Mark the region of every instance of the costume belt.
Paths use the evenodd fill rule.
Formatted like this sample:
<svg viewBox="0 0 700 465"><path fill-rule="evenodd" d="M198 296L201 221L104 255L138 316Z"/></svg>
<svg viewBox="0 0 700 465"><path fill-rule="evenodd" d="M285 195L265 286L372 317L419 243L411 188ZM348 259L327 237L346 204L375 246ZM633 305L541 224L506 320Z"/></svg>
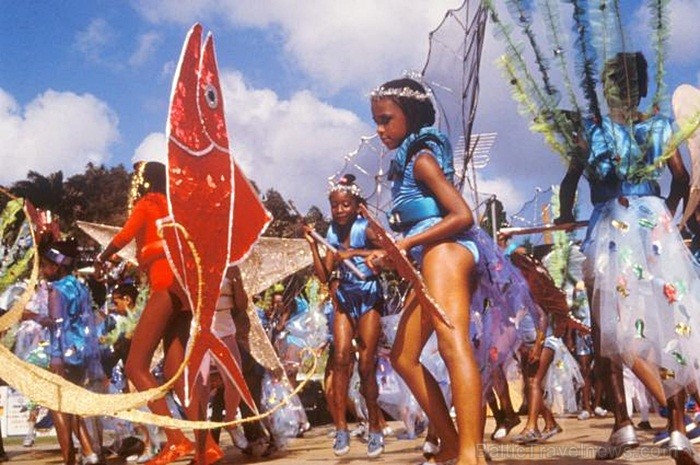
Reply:
<svg viewBox="0 0 700 465"><path fill-rule="evenodd" d="M390 227L393 231L402 232L407 230L419 221L434 217L442 217L443 213L434 198L430 197L423 198L407 202L396 207L387 215Z"/></svg>
<svg viewBox="0 0 700 465"><path fill-rule="evenodd" d="M623 182L621 186L621 194L624 196L660 196L660 187L656 181L647 180L642 182L638 183Z"/></svg>
<svg viewBox="0 0 700 465"><path fill-rule="evenodd" d="M165 258L165 240L158 240L147 244L142 247L140 253L140 265L145 266L160 258Z"/></svg>

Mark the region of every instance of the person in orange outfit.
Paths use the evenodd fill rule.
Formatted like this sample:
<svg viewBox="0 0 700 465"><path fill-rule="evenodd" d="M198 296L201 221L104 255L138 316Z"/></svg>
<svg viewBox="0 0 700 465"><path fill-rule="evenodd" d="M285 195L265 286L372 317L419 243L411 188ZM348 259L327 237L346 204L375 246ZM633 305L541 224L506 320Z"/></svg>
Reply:
<svg viewBox="0 0 700 465"><path fill-rule="evenodd" d="M157 162L141 162L137 167L132 185L132 198L136 199L127 222L106 248L96 257L97 265L120 250L132 240L136 240L137 258L141 270L147 274L150 287L149 297L133 336L131 349L125 367L126 375L139 391L157 387L158 382L149 369L157 345L163 340L165 352L164 372L167 378L172 377L182 362L189 333L191 313L186 307L187 303L184 292L176 280L165 254L164 243L158 234L157 220L168 216L166 166ZM179 429L164 429L168 441L159 454L147 463L151 465L165 465L195 452L195 445ZM207 431L207 438L206 464L217 462L224 454L211 439ZM170 411L164 398L149 401L149 408L156 414L170 416ZM179 380L175 385L180 399L184 399L184 380ZM191 407L196 408L198 401L192 400Z"/></svg>

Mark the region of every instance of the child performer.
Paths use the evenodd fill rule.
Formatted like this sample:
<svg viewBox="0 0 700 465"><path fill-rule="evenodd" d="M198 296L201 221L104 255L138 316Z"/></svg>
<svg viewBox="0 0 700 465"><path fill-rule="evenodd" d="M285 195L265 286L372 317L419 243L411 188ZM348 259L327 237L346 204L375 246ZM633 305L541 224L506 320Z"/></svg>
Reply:
<svg viewBox="0 0 700 465"><path fill-rule="evenodd" d="M222 281L221 291L212 323L212 332L226 344L240 367L241 357L236 338L236 328L233 316L233 312L245 312L248 305L248 297L243 285L241 273L239 266L232 266L227 269ZM240 395L235 387L221 371L221 377L223 385L223 391L225 414L224 421L229 422L235 420L240 400ZM237 447L240 443L242 449L247 448L247 443L238 426L230 426L226 428L233 442ZM218 363L214 357L214 363Z"/></svg>
<svg viewBox="0 0 700 465"><path fill-rule="evenodd" d="M156 221L168 215L166 192L166 166L157 162L145 162L136 167L132 190L133 208L129 218L122 229L96 259L99 264L120 250L133 239L136 239L137 257L141 270L147 274L150 287L150 293L134 333L126 365L126 375L138 390L142 390L157 387L158 383L150 370L151 360L159 343L163 339L165 351L165 376L171 377L182 362L189 332L191 312L185 309L186 300L184 292L176 281L165 254L164 243L158 234ZM195 452L194 444L178 429L164 429L168 441L156 457L147 464L151 465L166 465ZM170 417L171 413L164 397L149 402L149 408L156 414ZM213 463L224 455L211 439L207 448L207 463ZM184 390L184 381L182 377L175 385L181 394ZM199 401L192 401L191 406L198 407ZM184 395L178 395L183 400Z"/></svg>
<svg viewBox="0 0 700 465"><path fill-rule="evenodd" d="M441 450L435 456L436 462L463 465L486 462L477 449L483 434L482 386L474 349L470 342L470 303L475 282L475 267L479 257L477 246L468 234L474 220L470 209L452 182L452 154L448 138L431 126L435 120L435 110L423 86L409 78L386 82L372 93L371 108L379 137L388 149L395 150L391 171L394 226L404 233L404 239L397 244L401 250L409 252L420 265L427 288L455 327L451 329L443 320L417 305L406 306L400 322L392 352L392 365L406 382L433 425L441 441ZM439 351L445 362L450 376L453 403L457 414L457 430L453 423L438 384L419 360L422 349L434 330L437 334ZM380 251L367 258L371 265L384 256Z"/></svg>
<svg viewBox="0 0 700 465"><path fill-rule="evenodd" d="M700 463L686 435L683 413L686 388L698 380L698 348L700 344L697 328L700 304L700 283L690 255L671 217L681 198L687 197L689 176L677 151L666 161L673 178L668 198L662 199L657 179L661 174L661 158L672 134L671 120L659 114L644 115L637 109L647 90L647 63L642 53L619 53L605 63L602 81L610 113L599 121L585 121L580 130L579 143L583 157L574 158L562 183L561 196L563 215L558 222L568 222L572 217L571 208L577 183L584 171L588 177L594 208L583 249L587 257L585 268L591 303L597 364L609 364L611 373L609 386L613 388L615 422L609 441L597 454L598 459L617 458L627 449L640 445L626 409L621 364L627 364L662 406L668 405L670 412L670 432L669 451L678 463Z"/></svg>
<svg viewBox="0 0 700 465"><path fill-rule="evenodd" d="M71 274L78 255L77 245L73 240L54 242L41 252L41 274L49 282L48 303L49 315L53 322L50 328L50 370L68 380L83 387L89 380L104 377L100 363L96 328L89 290ZM80 439L84 464L95 464L100 462L98 455L102 451L94 451L84 420L76 415L54 411L52 415L65 465L76 465L76 454L73 442L73 433Z"/></svg>
<svg viewBox="0 0 700 465"><path fill-rule="evenodd" d="M340 456L349 453L349 435L345 413L349 381L354 355L352 340L357 337L359 356L358 369L361 381L361 392L367 404L369 420L369 431L367 453L368 457L377 457L383 452L384 446L376 376L377 359L376 352L381 329L380 317L383 304L383 297L377 277L367 266L365 259L374 247L373 235L367 226L367 221L359 215L359 206L364 202L359 187L354 182L354 176L347 174L332 188L329 196L332 220L326 239L339 252L326 254L325 259L321 259L316 241L311 236L311 228L307 227L306 236L311 246L316 274L322 282L329 282L334 295L333 340L333 393L334 401L331 406L336 432L333 448L335 455ZM350 260L366 277L361 278L354 274L343 261Z"/></svg>

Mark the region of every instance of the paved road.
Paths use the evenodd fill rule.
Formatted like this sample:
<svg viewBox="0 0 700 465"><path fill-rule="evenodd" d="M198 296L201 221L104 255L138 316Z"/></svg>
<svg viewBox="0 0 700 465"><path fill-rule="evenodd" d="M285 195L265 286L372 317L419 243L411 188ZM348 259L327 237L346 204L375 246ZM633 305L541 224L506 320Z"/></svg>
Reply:
<svg viewBox="0 0 700 465"><path fill-rule="evenodd" d="M486 446L493 457L495 463L550 465L606 464L593 460L596 448L607 438L612 422L610 418L578 421L574 418L560 418L559 422L565 431L545 444L528 447L509 444L494 444L488 441ZM304 438L292 440L284 452L280 452L260 462L268 465L330 464L345 465L365 464L371 461L365 457L365 445L357 441L352 443L350 454L342 458L335 458L330 450L331 440L326 437L331 427L323 426L307 432ZM15 438L5 447L13 464L61 464L59 449L55 444L45 439L32 449L23 448ZM400 440L388 437L385 452L379 459L371 460L379 465L419 464L422 458L420 454L421 440ZM659 448L651 445L652 432L638 432L642 447L628 452L620 459L609 463L617 465L632 464L640 465L671 464L672 460ZM227 454L220 465L256 463L252 459L231 448L228 435L222 435ZM654 427L661 428L665 421L658 417L652 417L651 422ZM489 435L493 428L493 419L488 419L487 428ZM114 465L121 463L118 459L110 459L109 464ZM400 423L392 422L394 428L400 431ZM177 464L187 464L185 459Z"/></svg>

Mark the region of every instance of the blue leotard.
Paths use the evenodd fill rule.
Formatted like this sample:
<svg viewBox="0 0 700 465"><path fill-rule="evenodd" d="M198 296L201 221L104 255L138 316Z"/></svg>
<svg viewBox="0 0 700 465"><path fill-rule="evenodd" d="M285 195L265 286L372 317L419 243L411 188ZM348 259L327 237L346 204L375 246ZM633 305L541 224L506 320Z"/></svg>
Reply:
<svg viewBox="0 0 700 465"><path fill-rule="evenodd" d="M417 154L424 147L426 152L434 157L448 181L452 184L454 172L451 146L446 136L433 127L424 127L417 133L410 134L402 143L395 153L391 169L393 209L390 221L408 237L423 232L442 220L443 214L432 193L425 185L414 178L414 166ZM469 239L466 230L458 233L453 237L454 241L467 248L473 255L476 263L479 258L479 251L474 241ZM420 264L425 246L415 246L410 252L413 258Z"/></svg>
<svg viewBox="0 0 700 465"><path fill-rule="evenodd" d="M376 275L370 270L365 261L364 257L356 256L350 259L355 266L365 275L366 279L362 279L356 276L342 261L336 269L335 274L339 280L339 284L336 294L340 309L356 320L372 309L378 307L383 301L382 290ZM368 223L366 219L357 217L350 228L349 249L369 249L366 234ZM331 245L340 250L345 249L336 231L337 227L335 223L331 223L326 238Z"/></svg>

